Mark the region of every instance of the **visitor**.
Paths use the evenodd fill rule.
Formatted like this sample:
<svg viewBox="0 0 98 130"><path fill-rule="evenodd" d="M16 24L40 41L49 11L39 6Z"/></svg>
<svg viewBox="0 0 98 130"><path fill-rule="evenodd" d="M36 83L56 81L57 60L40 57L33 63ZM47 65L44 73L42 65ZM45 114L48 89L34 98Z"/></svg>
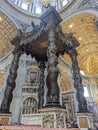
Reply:
<svg viewBox="0 0 98 130"><path fill-rule="evenodd" d="M68 128L72 127L71 126L70 122L68 122L66 123L67 127Z"/></svg>
<svg viewBox="0 0 98 130"><path fill-rule="evenodd" d="M95 130L98 130L98 121L96 121L95 120L94 125Z"/></svg>
<svg viewBox="0 0 98 130"><path fill-rule="evenodd" d="M77 121L74 121L73 123L73 127L75 128L79 128L78 127Z"/></svg>

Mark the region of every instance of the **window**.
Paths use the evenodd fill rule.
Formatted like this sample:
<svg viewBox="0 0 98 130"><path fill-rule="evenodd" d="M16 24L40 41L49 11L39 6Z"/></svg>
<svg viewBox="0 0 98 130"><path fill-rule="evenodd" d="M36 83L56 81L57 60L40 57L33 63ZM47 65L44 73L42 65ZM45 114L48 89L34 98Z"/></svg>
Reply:
<svg viewBox="0 0 98 130"><path fill-rule="evenodd" d="M42 8L38 7L36 9L36 14L41 14L41 9Z"/></svg>
<svg viewBox="0 0 98 130"><path fill-rule="evenodd" d="M29 9L28 8L28 5L24 3L22 3L21 8L25 10Z"/></svg>
<svg viewBox="0 0 98 130"><path fill-rule="evenodd" d="M67 0L63 0L63 6L64 6L68 3Z"/></svg>
<svg viewBox="0 0 98 130"><path fill-rule="evenodd" d="M80 74L83 75L85 75L84 71L80 70Z"/></svg>
<svg viewBox="0 0 98 130"><path fill-rule="evenodd" d="M89 95L87 87L84 87L84 95L85 97L89 97Z"/></svg>

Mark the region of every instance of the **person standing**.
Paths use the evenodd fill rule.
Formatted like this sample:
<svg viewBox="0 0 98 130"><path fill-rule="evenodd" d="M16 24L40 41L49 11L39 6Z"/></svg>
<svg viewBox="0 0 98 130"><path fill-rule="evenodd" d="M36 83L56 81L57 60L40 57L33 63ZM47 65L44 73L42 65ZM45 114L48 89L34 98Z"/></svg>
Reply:
<svg viewBox="0 0 98 130"><path fill-rule="evenodd" d="M94 128L97 130L98 130L98 121L95 121L94 124Z"/></svg>

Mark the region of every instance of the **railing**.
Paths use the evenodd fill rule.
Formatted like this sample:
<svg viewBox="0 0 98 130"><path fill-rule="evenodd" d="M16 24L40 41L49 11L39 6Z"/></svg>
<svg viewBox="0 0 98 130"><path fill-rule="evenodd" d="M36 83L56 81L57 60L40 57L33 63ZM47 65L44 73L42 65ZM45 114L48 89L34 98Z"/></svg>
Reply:
<svg viewBox="0 0 98 130"><path fill-rule="evenodd" d="M34 93L38 92L38 84L36 83L31 83L29 84L25 84L22 88L22 92L25 93L30 93L34 92Z"/></svg>

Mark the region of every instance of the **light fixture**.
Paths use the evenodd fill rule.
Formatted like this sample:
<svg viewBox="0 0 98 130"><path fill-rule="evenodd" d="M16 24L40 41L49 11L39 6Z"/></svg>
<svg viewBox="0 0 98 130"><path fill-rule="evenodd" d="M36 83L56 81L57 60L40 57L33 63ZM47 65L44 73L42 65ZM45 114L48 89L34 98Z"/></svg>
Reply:
<svg viewBox="0 0 98 130"><path fill-rule="evenodd" d="M74 26L71 24L68 26L71 28Z"/></svg>
<svg viewBox="0 0 98 130"><path fill-rule="evenodd" d="M89 95L87 87L84 87L84 95L85 97L89 97Z"/></svg>
<svg viewBox="0 0 98 130"><path fill-rule="evenodd" d="M85 75L84 71L80 70L80 74Z"/></svg>
<svg viewBox="0 0 98 130"><path fill-rule="evenodd" d="M27 10L28 9L28 5L26 3L22 3L21 8L25 10Z"/></svg>
<svg viewBox="0 0 98 130"><path fill-rule="evenodd" d="M69 2L67 0L63 0L63 6L64 6Z"/></svg>
<svg viewBox="0 0 98 130"><path fill-rule="evenodd" d="M42 8L38 7L36 9L36 14L41 14L41 9Z"/></svg>
<svg viewBox="0 0 98 130"><path fill-rule="evenodd" d="M2 16L0 16L0 23L3 19Z"/></svg>
<svg viewBox="0 0 98 130"><path fill-rule="evenodd" d="M79 40L81 40L81 37L79 37Z"/></svg>

